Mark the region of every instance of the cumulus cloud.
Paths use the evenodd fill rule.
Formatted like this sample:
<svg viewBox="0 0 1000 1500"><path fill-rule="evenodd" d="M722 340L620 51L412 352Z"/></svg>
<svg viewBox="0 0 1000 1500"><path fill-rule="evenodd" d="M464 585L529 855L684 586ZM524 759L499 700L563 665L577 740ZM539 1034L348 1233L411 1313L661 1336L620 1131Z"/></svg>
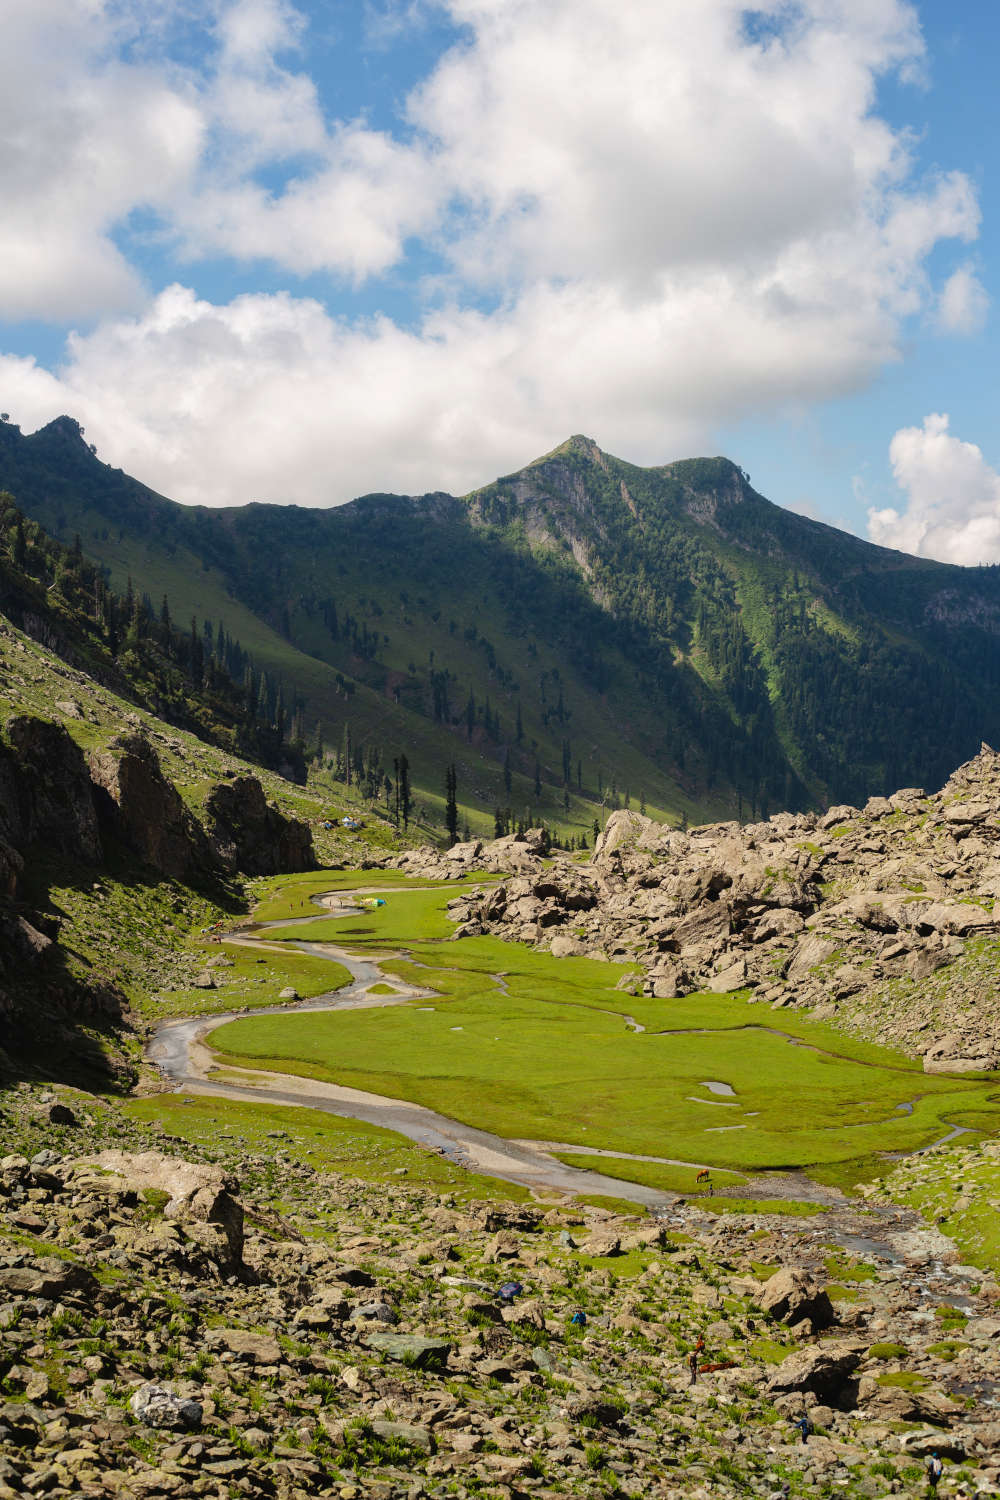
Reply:
<svg viewBox="0 0 1000 1500"><path fill-rule="evenodd" d="M73 338L55 379L18 360L0 367L0 401L28 426L68 409L83 418L105 455L180 498L219 502L271 497L334 504L365 488L469 487L582 429L637 460L658 461L709 442L713 426L856 390L898 355L904 319L930 311L956 332L973 327L982 310L982 291L966 266L939 293L928 276L928 256L945 239L974 240L980 216L973 187L961 171L918 177L905 133L893 130L874 108L879 79L919 71L924 53L914 9L906 0L764 0L751 11L734 0L437 0L459 36L405 103L396 133L329 114L307 69L306 26L292 0L11 0L0 73L15 95L0 102L5 219L0 231L0 313L101 320ZM412 245L440 272L423 286L423 310L404 329L383 317L348 322L292 291L213 305L196 294L200 259L269 263L291 276L327 273L356 286L391 272L405 279ZM134 248L139 220L187 284L145 294ZM389 0L378 9L386 24L416 24L432 0Z"/></svg>
<svg viewBox="0 0 1000 1500"><path fill-rule="evenodd" d="M877 543L920 556L965 565L1000 561L1000 474L987 462L979 446L961 440L950 433L948 414L930 414L921 427L902 428L893 436L889 451L895 480L908 499L904 508L869 509L869 537Z"/></svg>
<svg viewBox="0 0 1000 1500"><path fill-rule="evenodd" d="M942 331L948 333L970 334L980 331L985 323L989 305L988 294L971 266L967 264L959 268L948 278L941 291L938 307L938 322Z"/></svg>

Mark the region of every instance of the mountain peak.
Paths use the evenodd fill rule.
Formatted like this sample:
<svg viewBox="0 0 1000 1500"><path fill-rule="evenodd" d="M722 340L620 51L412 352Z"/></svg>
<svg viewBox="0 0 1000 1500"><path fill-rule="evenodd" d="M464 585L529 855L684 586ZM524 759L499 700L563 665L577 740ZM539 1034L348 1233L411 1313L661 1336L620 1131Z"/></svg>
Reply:
<svg viewBox="0 0 1000 1500"><path fill-rule="evenodd" d="M582 434L574 434L554 449L534 461L529 467L533 467L559 457L575 454L579 454L591 462L604 466L608 457L594 440Z"/></svg>

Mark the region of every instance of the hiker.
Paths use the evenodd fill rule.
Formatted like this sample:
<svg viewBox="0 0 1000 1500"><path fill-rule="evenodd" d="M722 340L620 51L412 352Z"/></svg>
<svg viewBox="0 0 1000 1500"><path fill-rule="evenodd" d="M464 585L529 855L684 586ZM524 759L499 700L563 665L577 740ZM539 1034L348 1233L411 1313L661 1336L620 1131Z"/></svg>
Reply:
<svg viewBox="0 0 1000 1500"><path fill-rule="evenodd" d="M943 1464L937 1453L933 1452L927 1460L926 1467L929 1492L936 1495L937 1487L943 1471Z"/></svg>
<svg viewBox="0 0 1000 1500"><path fill-rule="evenodd" d="M803 1413L799 1420L795 1425L800 1432L802 1445L806 1445L809 1436L812 1430L812 1424L807 1414Z"/></svg>
<svg viewBox="0 0 1000 1500"><path fill-rule="evenodd" d="M695 1349L692 1349L688 1357L688 1365L690 1373L690 1378L689 1385L693 1386L696 1384L698 1372L698 1354Z"/></svg>
<svg viewBox="0 0 1000 1500"><path fill-rule="evenodd" d="M571 1325L582 1327L586 1326L587 1322L587 1315L583 1310L579 1309L572 1314L570 1321Z"/></svg>

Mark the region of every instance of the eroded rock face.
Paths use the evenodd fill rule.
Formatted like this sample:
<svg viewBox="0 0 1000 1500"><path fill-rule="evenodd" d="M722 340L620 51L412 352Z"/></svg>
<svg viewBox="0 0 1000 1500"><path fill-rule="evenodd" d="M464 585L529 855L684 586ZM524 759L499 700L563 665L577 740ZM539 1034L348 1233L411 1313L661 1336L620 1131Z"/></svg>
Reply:
<svg viewBox="0 0 1000 1500"><path fill-rule="evenodd" d="M311 833L306 823L285 816L266 799L263 788L255 777L243 776L217 785L209 795L205 809L209 835L214 853L225 869L253 875L264 875L313 869L316 865Z"/></svg>
<svg viewBox="0 0 1000 1500"><path fill-rule="evenodd" d="M175 787L163 775L155 749L143 735L135 733L120 736L105 750L90 754L90 773L95 787L98 810L109 829L155 870L178 879L207 869L212 858L202 830L185 805Z"/></svg>
<svg viewBox="0 0 1000 1500"><path fill-rule="evenodd" d="M0 791L3 795L2 819L10 842L22 850L35 843L90 864L99 863L103 854L87 765L82 752L62 726L22 714L10 720L5 727L10 748L3 756L4 765L0 778Z"/></svg>

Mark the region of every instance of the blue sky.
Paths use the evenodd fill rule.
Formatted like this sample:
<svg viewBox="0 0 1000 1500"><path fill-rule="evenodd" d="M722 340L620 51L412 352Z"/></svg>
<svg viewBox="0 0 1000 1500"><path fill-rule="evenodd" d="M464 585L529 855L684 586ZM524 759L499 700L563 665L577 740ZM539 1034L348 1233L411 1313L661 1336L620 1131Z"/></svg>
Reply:
<svg viewBox="0 0 1000 1500"><path fill-rule="evenodd" d="M337 504L368 490L468 489L519 466L578 431L639 464L725 451L768 497L890 545L966 563L1000 559L993 324L999 242L995 87L1000 21L995 5L885 0L767 0L752 10L725 0L327 0L10 0L1 65L0 404L27 432L64 410L80 418L102 456L184 502Z"/></svg>

